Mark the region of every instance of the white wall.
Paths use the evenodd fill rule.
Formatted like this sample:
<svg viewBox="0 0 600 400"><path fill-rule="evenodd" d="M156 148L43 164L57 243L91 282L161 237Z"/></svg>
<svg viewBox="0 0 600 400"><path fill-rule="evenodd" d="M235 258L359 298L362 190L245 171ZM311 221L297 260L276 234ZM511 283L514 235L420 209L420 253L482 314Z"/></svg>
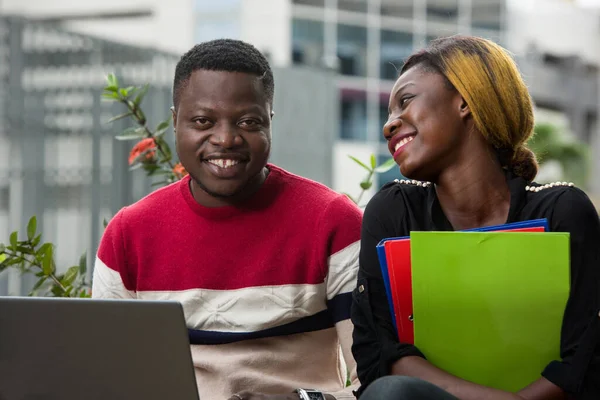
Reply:
<svg viewBox="0 0 600 400"><path fill-rule="evenodd" d="M562 0L508 0L506 25L507 23L506 44L508 49L517 54L523 55L534 46L539 51L562 56L578 56L591 63L600 63L600 16L598 9L577 7L575 3Z"/></svg>
<svg viewBox="0 0 600 400"><path fill-rule="evenodd" d="M64 26L78 32L90 34L106 39L139 46L152 47L178 54L185 52L193 45L194 19L193 6L193 0L90 0L81 1L63 0L1 0L0 9L3 14L15 14L33 18L38 17L61 17L71 15L141 11L150 11L153 16L138 18L108 19L98 20L86 20L67 22Z"/></svg>
<svg viewBox="0 0 600 400"><path fill-rule="evenodd" d="M273 66L288 66L291 61L291 19L292 7L291 0L242 0L241 5L241 35L240 39L251 43L261 51L269 54L271 62Z"/></svg>

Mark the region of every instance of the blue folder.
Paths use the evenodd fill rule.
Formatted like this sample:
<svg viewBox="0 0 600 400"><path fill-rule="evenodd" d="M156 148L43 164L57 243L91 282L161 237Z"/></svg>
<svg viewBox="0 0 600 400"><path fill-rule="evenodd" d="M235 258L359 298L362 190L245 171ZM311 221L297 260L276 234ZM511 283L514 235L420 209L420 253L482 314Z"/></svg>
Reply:
<svg viewBox="0 0 600 400"><path fill-rule="evenodd" d="M388 269L384 245L386 241L404 239L410 238L408 235L403 237L394 237L383 239L379 242L376 248L383 279L385 288L390 311L394 327L397 332L397 325L395 317L389 277ZM537 227L543 227L545 231L549 230L548 222L547 219L535 219L537 220L532 220L505 224L471 229L464 231L467 232L474 232L472 231L485 232L507 230Z"/></svg>

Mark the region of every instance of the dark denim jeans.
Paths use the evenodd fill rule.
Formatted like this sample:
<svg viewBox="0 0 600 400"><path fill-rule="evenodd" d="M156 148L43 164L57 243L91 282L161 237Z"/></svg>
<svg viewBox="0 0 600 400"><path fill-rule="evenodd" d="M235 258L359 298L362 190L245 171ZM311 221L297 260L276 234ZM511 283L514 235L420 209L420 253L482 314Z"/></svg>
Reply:
<svg viewBox="0 0 600 400"><path fill-rule="evenodd" d="M440 388L430 383L417 378L402 376L386 376L378 379L369 385L360 397L360 400L458 400L457 398Z"/></svg>

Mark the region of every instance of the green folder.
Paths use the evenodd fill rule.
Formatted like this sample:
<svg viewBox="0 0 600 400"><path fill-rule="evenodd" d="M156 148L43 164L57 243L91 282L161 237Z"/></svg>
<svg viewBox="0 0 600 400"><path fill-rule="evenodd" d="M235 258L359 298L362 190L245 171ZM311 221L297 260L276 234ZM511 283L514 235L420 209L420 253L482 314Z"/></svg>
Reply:
<svg viewBox="0 0 600 400"><path fill-rule="evenodd" d="M541 372L550 361L559 359L562 318L569 292L569 260L569 233L465 232L411 232L411 258L415 344L433 364L461 378L487 386L514 392L521 389L539 378Z"/></svg>

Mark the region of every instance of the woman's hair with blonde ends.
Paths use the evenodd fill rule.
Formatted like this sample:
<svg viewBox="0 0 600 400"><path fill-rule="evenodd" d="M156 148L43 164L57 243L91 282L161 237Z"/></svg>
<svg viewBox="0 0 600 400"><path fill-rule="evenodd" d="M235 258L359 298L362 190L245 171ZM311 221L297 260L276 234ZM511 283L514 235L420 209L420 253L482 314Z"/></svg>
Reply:
<svg viewBox="0 0 600 400"><path fill-rule="evenodd" d="M528 90L514 61L508 52L496 43L482 38L469 36L452 36L433 40L428 47L410 56L402 68L400 74L417 65L431 71L443 75L451 86L459 92L469 106L476 127L479 131L496 151L502 165L528 181L532 181L537 174L538 166L535 156L527 147L527 142L533 134L534 123L533 104Z"/></svg>

